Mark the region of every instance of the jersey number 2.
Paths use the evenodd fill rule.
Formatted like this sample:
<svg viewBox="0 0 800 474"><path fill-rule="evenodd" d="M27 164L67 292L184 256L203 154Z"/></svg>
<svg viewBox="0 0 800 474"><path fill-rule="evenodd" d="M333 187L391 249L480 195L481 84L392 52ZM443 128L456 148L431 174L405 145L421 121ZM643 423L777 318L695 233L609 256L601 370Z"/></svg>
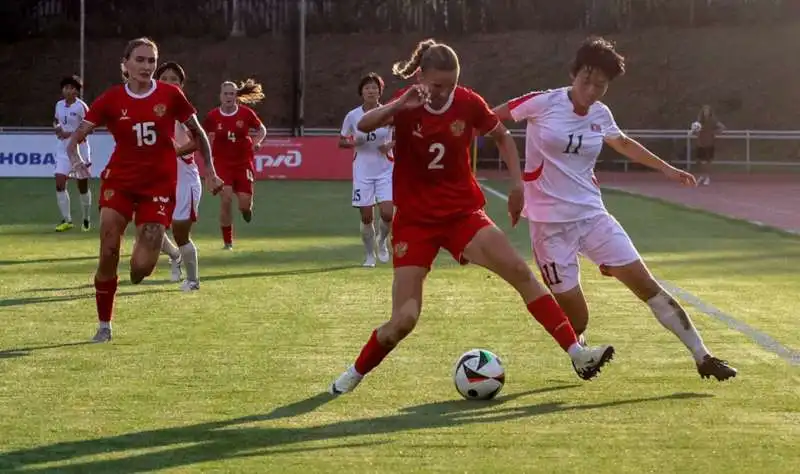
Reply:
<svg viewBox="0 0 800 474"><path fill-rule="evenodd" d="M444 169L444 164L440 162L444 158L445 149L444 145L440 143L434 143L430 145L428 152L435 153L435 156L428 166L428 169Z"/></svg>
<svg viewBox="0 0 800 474"><path fill-rule="evenodd" d="M155 122L145 122L141 123L138 123L133 126L133 129L136 134L137 140L137 146L141 147L144 146L151 146L155 144L157 136L156 137Z"/></svg>

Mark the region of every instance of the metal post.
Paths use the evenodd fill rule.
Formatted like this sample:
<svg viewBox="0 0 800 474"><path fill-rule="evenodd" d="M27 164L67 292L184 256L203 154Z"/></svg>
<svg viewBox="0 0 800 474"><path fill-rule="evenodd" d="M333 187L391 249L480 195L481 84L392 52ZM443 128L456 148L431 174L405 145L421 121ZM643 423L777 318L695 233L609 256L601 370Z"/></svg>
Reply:
<svg viewBox="0 0 800 474"><path fill-rule="evenodd" d="M80 49L79 70L79 74L85 85L85 18L86 14L85 9L85 0L80 0L80 45L79 49ZM85 96L85 88L83 92Z"/></svg>
<svg viewBox="0 0 800 474"><path fill-rule="evenodd" d="M687 133L686 150L686 171L690 171L691 169L691 135L691 131Z"/></svg>
<svg viewBox="0 0 800 474"><path fill-rule="evenodd" d="M241 20L241 14L239 2L238 0L232 0L232 30L230 36L233 37L241 37L245 36L245 32L242 27Z"/></svg>
<svg viewBox="0 0 800 474"><path fill-rule="evenodd" d="M306 67L306 31L307 9L307 4L306 0L300 0L298 4L299 8L298 49L298 65L297 96L297 122L298 136L303 136L305 127L304 124L304 103L305 89Z"/></svg>
<svg viewBox="0 0 800 474"><path fill-rule="evenodd" d="M749 174L751 170L751 142L750 138L751 138L750 130L746 130L746 170Z"/></svg>

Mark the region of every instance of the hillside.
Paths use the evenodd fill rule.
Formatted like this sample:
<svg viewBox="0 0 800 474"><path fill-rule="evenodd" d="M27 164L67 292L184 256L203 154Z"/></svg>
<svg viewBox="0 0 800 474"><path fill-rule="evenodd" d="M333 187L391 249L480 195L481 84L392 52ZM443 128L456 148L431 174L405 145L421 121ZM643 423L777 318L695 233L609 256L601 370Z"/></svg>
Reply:
<svg viewBox="0 0 800 474"><path fill-rule="evenodd" d="M794 81L800 71L800 44L796 34L800 24L754 28L658 29L611 36L628 60L628 74L616 82L605 101L612 106L619 124L627 128L683 128L693 119L700 104L708 102L716 106L721 119L731 128L772 129L798 129L797 106L800 102L800 89ZM267 86L268 100L257 109L271 126L289 125L291 114L291 62L295 45L284 37L268 37L219 40L160 39L162 58L181 61L190 75L188 93L203 113L215 105L220 80L255 76ZM567 79L567 67L576 46L585 35L578 32L568 34L519 32L455 38L450 43L462 54L464 83L482 92L491 104L531 89L561 86ZM373 69L387 77L392 61L404 58L423 35L329 35L308 38L306 112L306 126L338 126L344 114L358 102L354 88L360 74ZM34 40L0 47L0 125L48 125L58 93L59 77L77 70L77 41ZM101 89L118 80L118 59L125 41L89 42L87 49L87 99L92 100ZM390 81L390 91L400 84Z"/></svg>

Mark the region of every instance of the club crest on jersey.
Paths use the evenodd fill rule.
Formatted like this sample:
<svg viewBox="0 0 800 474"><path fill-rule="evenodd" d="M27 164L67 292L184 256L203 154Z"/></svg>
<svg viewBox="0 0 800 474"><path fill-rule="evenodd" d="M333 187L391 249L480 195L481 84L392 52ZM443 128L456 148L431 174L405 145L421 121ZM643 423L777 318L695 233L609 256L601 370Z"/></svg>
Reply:
<svg viewBox="0 0 800 474"><path fill-rule="evenodd" d="M405 242L399 242L394 245L394 255L398 257L399 258L401 258L406 255L406 254L408 250L408 244Z"/></svg>
<svg viewBox="0 0 800 474"><path fill-rule="evenodd" d="M465 122L461 120L457 120L453 122L452 122L450 126L450 129L453 135L458 137L462 135L463 134L466 127Z"/></svg>
<svg viewBox="0 0 800 474"><path fill-rule="evenodd" d="M159 103L153 107L153 112L159 117L163 117L165 114L167 109L166 105Z"/></svg>
<svg viewBox="0 0 800 474"><path fill-rule="evenodd" d="M598 132L598 134L601 130L601 128L599 124L595 124L594 123L590 124L590 130L593 132Z"/></svg>
<svg viewBox="0 0 800 474"><path fill-rule="evenodd" d="M244 127L244 123L243 120L237 120L236 125L237 128L242 128Z"/></svg>
<svg viewBox="0 0 800 474"><path fill-rule="evenodd" d="M114 195L114 190L109 189L105 189L103 193L103 198L107 201L111 199Z"/></svg>

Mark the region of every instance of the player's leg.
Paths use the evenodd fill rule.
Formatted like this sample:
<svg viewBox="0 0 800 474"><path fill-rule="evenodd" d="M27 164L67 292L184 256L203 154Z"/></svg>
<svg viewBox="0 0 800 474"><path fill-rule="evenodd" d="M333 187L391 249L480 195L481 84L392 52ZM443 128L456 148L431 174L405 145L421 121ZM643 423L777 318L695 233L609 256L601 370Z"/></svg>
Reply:
<svg viewBox="0 0 800 474"><path fill-rule="evenodd" d="M57 204L63 220L55 228L56 232L61 232L69 230L73 228L71 213L71 206L69 193L67 187L68 178L72 168L68 158L65 154L58 154L55 159L55 181Z"/></svg>
<svg viewBox="0 0 800 474"><path fill-rule="evenodd" d="M80 196L80 200L82 212L82 230L85 232L90 230L91 226L91 215L92 195L88 179L77 179L77 184ZM91 162L90 149L87 142L85 142L80 145L80 151L81 155L87 162Z"/></svg>
<svg viewBox="0 0 800 474"><path fill-rule="evenodd" d="M392 180L391 175L376 181L375 187L376 199L378 205L380 219L378 223L377 242L377 255L380 262L388 262L390 257L388 247L388 238L390 234L394 211L392 191Z"/></svg>
<svg viewBox="0 0 800 474"><path fill-rule="evenodd" d="M242 177L234 181L234 190L236 194L238 207L244 221L248 223L252 220L253 204L254 182L254 174L252 169L245 169Z"/></svg>
<svg viewBox="0 0 800 474"><path fill-rule="evenodd" d="M171 281L178 282L182 280L182 265L183 263L182 254L178 247L178 239L179 235L182 231L181 224L190 219L193 212L192 205L192 194L191 183L186 180L183 174L179 174L178 182L176 190L175 202L175 208L172 217L171 229L176 243L174 243L165 232L162 244L162 252L168 255L170 260L171 274Z"/></svg>
<svg viewBox="0 0 800 474"><path fill-rule="evenodd" d="M190 213L187 219L172 222L173 235L179 248L182 259L186 269L186 279L182 285L182 291L192 291L199 290L198 258L197 249L194 243L191 239L191 230L193 225L197 218L201 193L201 186L198 181L191 189L191 200Z"/></svg>
<svg viewBox="0 0 800 474"><path fill-rule="evenodd" d="M353 185L352 206L359 210L360 220L360 230L362 242L364 246L365 256L363 264L364 267L374 267L376 264L376 235L374 219L375 191L374 184L374 180L354 178Z"/></svg>
<svg viewBox="0 0 800 474"><path fill-rule="evenodd" d="M98 264L94 279L96 303L99 325L93 341L98 342L106 342L111 340L111 322L113 314L115 296L118 285L118 267L122 237L133 214L134 202L125 194L101 187L100 206L100 248Z"/></svg>
<svg viewBox="0 0 800 474"><path fill-rule="evenodd" d="M713 376L719 380L724 380L736 375L736 370L723 361L712 356L684 308L662 287L649 271L629 237L619 223L611 215L603 215L593 219L593 227L585 234L583 253L596 263L602 265L603 272L616 278L628 287L639 299L647 304L658 321L667 329L677 336L692 354L702 377Z"/></svg>
<svg viewBox="0 0 800 474"><path fill-rule="evenodd" d="M175 205L174 196L164 197L154 200L152 196L137 196L137 205L135 214L136 232L136 241L133 248L130 261L130 279L133 284L139 284L143 279L151 274L156 267L161 250L166 229L171 223Z"/></svg>
<svg viewBox="0 0 800 474"><path fill-rule="evenodd" d="M601 367L613 357L614 351L613 346L584 347L579 344L575 332L566 315L546 288L538 282L529 266L511 244L507 236L481 211L466 218L453 228L449 239L445 247L462 263L473 262L488 269L508 282L521 296L529 312L547 331L570 356L575 370L581 378L589 380L600 372Z"/></svg>
<svg viewBox="0 0 800 474"><path fill-rule="evenodd" d="M225 249L229 250L233 248L233 237L232 214L232 207L234 196L234 191L232 186L226 184L223 188L220 194L220 201L221 205L219 219Z"/></svg>
<svg viewBox="0 0 800 474"><path fill-rule="evenodd" d="M350 392L359 384L363 377L380 364L383 359L406 337L413 331L421 312L424 280L439 249L435 236L415 228L406 228L398 227L392 237L396 250L394 254L394 272L392 292L392 314L388 321L373 331L368 341L363 347L354 364L345 371L331 386L329 391L334 394Z"/></svg>

